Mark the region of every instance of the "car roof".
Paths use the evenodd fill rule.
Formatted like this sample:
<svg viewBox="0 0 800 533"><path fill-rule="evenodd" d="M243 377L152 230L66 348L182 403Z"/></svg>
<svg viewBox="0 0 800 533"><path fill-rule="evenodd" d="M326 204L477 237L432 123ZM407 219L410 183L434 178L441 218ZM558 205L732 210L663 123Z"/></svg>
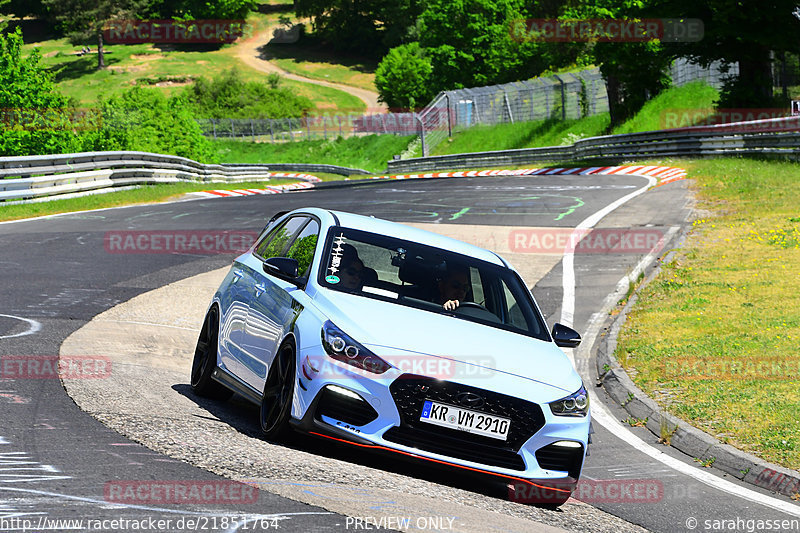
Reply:
<svg viewBox="0 0 800 533"><path fill-rule="evenodd" d="M329 222L330 224L394 237L443 249L502 266L507 266L496 254L488 250L448 237L400 223L393 222L370 216L365 216L347 212L322 209L318 208L310 208L297 210L314 214L323 219L330 217Z"/></svg>

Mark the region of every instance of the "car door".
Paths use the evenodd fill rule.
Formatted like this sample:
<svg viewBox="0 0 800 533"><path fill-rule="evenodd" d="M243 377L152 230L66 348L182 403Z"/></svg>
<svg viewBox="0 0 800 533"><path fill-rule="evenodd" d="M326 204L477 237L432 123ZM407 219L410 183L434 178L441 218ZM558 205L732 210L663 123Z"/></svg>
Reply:
<svg viewBox="0 0 800 533"><path fill-rule="evenodd" d="M244 335L244 350L250 357L246 379L248 384L261 393L269 365L277 351L278 345L285 336L298 312L299 306L293 301L292 292L299 290L295 284L265 272L262 262L271 257L290 257L298 260L298 275L303 278L310 267L316 246L320 226L318 221L311 217L295 217L300 228L293 232L285 246L267 246L262 249L257 249L253 259L252 269L255 281L253 296L249 301L248 317Z"/></svg>

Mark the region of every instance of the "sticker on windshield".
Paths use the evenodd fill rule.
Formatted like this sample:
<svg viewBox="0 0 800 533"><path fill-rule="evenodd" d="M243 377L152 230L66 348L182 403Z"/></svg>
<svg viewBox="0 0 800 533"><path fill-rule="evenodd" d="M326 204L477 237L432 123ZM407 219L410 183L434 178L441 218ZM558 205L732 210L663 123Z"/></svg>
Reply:
<svg viewBox="0 0 800 533"><path fill-rule="evenodd" d="M326 282L332 284L337 284L340 282L340 278L334 275L327 275L325 279Z"/></svg>
<svg viewBox="0 0 800 533"><path fill-rule="evenodd" d="M328 268L329 274L325 279L330 283L338 283L339 279L335 274L340 270L340 266L345 249L342 245L346 242L346 238L341 232L340 235L335 237L333 241L334 245L331 251L331 262ZM332 281L328 278L333 278L337 281Z"/></svg>

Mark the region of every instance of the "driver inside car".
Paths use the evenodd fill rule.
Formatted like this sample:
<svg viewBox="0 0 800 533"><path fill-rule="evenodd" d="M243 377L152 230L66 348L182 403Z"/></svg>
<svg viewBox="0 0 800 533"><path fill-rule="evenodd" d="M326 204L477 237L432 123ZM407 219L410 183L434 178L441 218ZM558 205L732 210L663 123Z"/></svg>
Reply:
<svg viewBox="0 0 800 533"><path fill-rule="evenodd" d="M437 286L438 292L437 303L441 304L445 310L451 311L455 310L467 299L467 295L470 287L468 271L466 268L457 266L448 266L447 270L442 278L438 281Z"/></svg>

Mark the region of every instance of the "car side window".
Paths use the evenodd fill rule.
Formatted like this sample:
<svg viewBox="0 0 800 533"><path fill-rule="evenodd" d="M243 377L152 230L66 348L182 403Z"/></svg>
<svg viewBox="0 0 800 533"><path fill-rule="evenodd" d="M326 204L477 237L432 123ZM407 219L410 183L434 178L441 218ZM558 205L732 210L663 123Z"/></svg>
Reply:
<svg viewBox="0 0 800 533"><path fill-rule="evenodd" d="M290 246L286 253L286 257L292 258L298 261L298 277L304 277L307 273L309 268L313 260L320 229L318 221L312 219L302 230Z"/></svg>
<svg viewBox="0 0 800 533"><path fill-rule="evenodd" d="M301 229L309 219L303 216L297 216L289 219L283 223L270 233L260 242L256 248L255 254L264 259L272 257L282 257L285 250L288 244Z"/></svg>

